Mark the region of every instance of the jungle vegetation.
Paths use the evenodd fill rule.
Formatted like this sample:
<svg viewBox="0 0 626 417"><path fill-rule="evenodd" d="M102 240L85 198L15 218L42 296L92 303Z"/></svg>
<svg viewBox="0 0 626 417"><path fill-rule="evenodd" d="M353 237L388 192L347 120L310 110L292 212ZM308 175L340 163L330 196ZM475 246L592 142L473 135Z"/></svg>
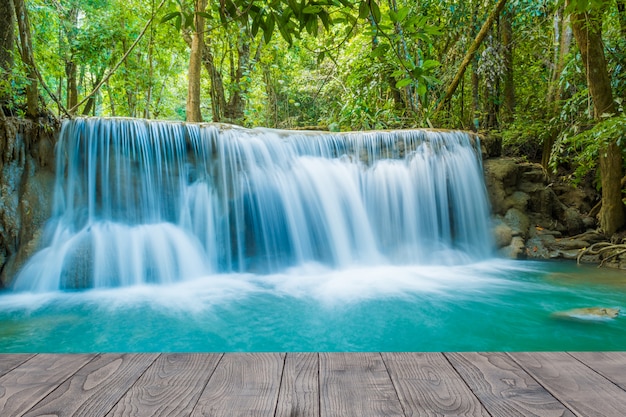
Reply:
<svg viewBox="0 0 626 417"><path fill-rule="evenodd" d="M0 117L72 117L80 115L117 116L233 123L246 126L348 130L436 127L486 131L501 136L508 149L542 163L551 173L566 165L574 181L593 174L602 193L601 226L609 235L624 226L623 178L626 120L623 109L626 92L626 0L468 0L5 0L0 3L0 105Z"/></svg>

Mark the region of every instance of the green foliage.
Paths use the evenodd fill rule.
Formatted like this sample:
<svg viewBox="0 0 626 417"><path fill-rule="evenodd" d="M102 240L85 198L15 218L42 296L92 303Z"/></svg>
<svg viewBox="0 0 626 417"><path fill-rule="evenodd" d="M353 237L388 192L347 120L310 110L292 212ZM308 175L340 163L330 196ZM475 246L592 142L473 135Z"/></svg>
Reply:
<svg viewBox="0 0 626 417"><path fill-rule="evenodd" d="M622 152L626 152L626 115L622 115L614 117L607 117L603 120L587 130L574 134L563 133L559 138L555 144L551 161L551 168L554 169L560 164L566 162L573 165L574 170L573 181L576 183L596 168L596 162L601 151L606 145L612 141L616 141Z"/></svg>

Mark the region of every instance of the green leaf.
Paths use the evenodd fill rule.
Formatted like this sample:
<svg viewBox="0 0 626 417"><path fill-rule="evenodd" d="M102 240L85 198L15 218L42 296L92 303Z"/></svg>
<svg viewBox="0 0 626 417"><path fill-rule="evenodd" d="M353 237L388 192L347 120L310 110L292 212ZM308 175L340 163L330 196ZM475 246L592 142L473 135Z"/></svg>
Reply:
<svg viewBox="0 0 626 417"><path fill-rule="evenodd" d="M402 88L407 86L411 84L413 80L410 78L405 78L396 82L396 88Z"/></svg>
<svg viewBox="0 0 626 417"><path fill-rule="evenodd" d="M326 11L323 11L318 15L322 22L324 26L326 31L330 31L330 26L332 22L330 16Z"/></svg>
<svg viewBox="0 0 626 417"><path fill-rule="evenodd" d="M362 1L359 6L359 18L364 19L366 19L369 15L370 12L368 2L366 1Z"/></svg>
<svg viewBox="0 0 626 417"><path fill-rule="evenodd" d="M370 0L370 8L372 16L375 22L378 23L381 21L381 13L380 9L378 5L374 0Z"/></svg>
<svg viewBox="0 0 626 417"><path fill-rule="evenodd" d="M267 19L266 22L266 27L264 33L264 39L266 44L269 44L271 40L274 30L275 26L275 22L274 15L270 14Z"/></svg>
<svg viewBox="0 0 626 417"><path fill-rule="evenodd" d="M206 19L212 19L212 17L210 13L204 12L196 12L197 15L205 18Z"/></svg>
<svg viewBox="0 0 626 417"><path fill-rule="evenodd" d="M323 10L324 9L320 6L316 5L310 5L306 7L302 10L303 15L304 14L316 14Z"/></svg>
<svg viewBox="0 0 626 417"><path fill-rule="evenodd" d="M407 16L409 12L409 8L407 7L401 7L397 12L397 21L403 21Z"/></svg>
<svg viewBox="0 0 626 417"><path fill-rule="evenodd" d="M175 18L180 16L180 12L171 12L173 13L169 13L162 17L160 23L164 23Z"/></svg>
<svg viewBox="0 0 626 417"><path fill-rule="evenodd" d="M320 65L323 61L325 57L325 52L323 51L319 53L317 57L317 64Z"/></svg>
<svg viewBox="0 0 626 417"><path fill-rule="evenodd" d="M427 92L427 88L425 84L424 83L420 83L417 88L417 92L420 97L424 97L425 96Z"/></svg>
<svg viewBox="0 0 626 417"><path fill-rule="evenodd" d="M388 49L390 48L389 44L383 43L377 46L371 53L371 57L379 57L385 54Z"/></svg>
<svg viewBox="0 0 626 417"><path fill-rule="evenodd" d="M426 60L422 63L421 68L425 71L427 71L431 69L439 67L441 65L439 61L435 60Z"/></svg>

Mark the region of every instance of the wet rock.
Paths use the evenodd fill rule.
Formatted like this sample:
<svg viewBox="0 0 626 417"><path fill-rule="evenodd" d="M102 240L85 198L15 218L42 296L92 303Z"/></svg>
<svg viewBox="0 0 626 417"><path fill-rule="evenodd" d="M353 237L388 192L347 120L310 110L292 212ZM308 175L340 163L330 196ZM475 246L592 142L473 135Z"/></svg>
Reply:
<svg viewBox="0 0 626 417"><path fill-rule="evenodd" d="M523 212L527 209L530 198L528 194L521 191L516 191L508 197L504 199L504 205L508 208L514 208Z"/></svg>
<svg viewBox="0 0 626 417"><path fill-rule="evenodd" d="M528 256L526 254L526 249L524 241L521 237L517 236L512 238L511 244L507 246L500 249L499 253L504 257L512 259L524 259Z"/></svg>
<svg viewBox="0 0 626 417"><path fill-rule="evenodd" d="M494 238L495 238L496 248L502 248L510 245L513 237L513 230L506 224L500 221L500 222L496 224L493 230Z"/></svg>
<svg viewBox="0 0 626 417"><path fill-rule="evenodd" d="M558 318L584 320L602 320L613 319L619 316L620 310L619 308L595 307L587 307L585 308L578 308L559 312L553 313L553 317Z"/></svg>
<svg viewBox="0 0 626 417"><path fill-rule="evenodd" d="M518 209L514 208L510 208L506 213L504 217L504 221L512 230L514 236L520 236L524 238L528 237L530 222L528 216Z"/></svg>

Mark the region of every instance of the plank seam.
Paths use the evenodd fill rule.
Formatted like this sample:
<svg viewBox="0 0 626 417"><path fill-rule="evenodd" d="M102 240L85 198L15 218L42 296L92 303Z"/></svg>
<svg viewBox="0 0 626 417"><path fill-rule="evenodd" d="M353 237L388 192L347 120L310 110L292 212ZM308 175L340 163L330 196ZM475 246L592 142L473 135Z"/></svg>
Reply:
<svg viewBox="0 0 626 417"><path fill-rule="evenodd" d="M476 399L481 406L484 411L491 417L495 417L490 411L486 405L468 383L468 382L458 370L450 360L446 352L441 352L442 355L455 372L463 382L468 389Z"/></svg>
<svg viewBox="0 0 626 417"><path fill-rule="evenodd" d="M321 407L321 382L320 361L320 353L316 351L317 363L317 391L318 413L318 417L321 417L321 412L322 414Z"/></svg>
<svg viewBox="0 0 626 417"><path fill-rule="evenodd" d="M567 409L571 411L575 416L580 417L587 417L584 415L579 413L574 407L570 405L568 401L564 399L560 396L554 390L550 389L549 385L544 383L537 377L533 374L531 370L523 366L523 364L515 359L513 355L510 354L510 352L503 352L512 360L534 380L548 392L558 401Z"/></svg>
<svg viewBox="0 0 626 417"><path fill-rule="evenodd" d="M614 382L610 377L604 374L600 371L595 369L583 361L579 359L570 352L564 352L568 355L581 364L609 382L617 388L625 392L626 392L626 390L619 385Z"/></svg>
<svg viewBox="0 0 626 417"><path fill-rule="evenodd" d="M198 405L199 401L202 397L208 385L216 370L219 366L221 362L224 357L224 353L221 353L219 359L217 360L215 365L211 373L204 384L204 385L201 391L200 389L200 394L193 407L189 415L191 416L194 415L196 409Z"/></svg>
<svg viewBox="0 0 626 417"><path fill-rule="evenodd" d="M290 354L286 352L284 356L283 357L283 364L279 381L278 391L275 404L274 405L274 411L272 415L276 417L278 409L278 405L281 399L281 390L283 383L286 364L287 356Z"/></svg>
<svg viewBox="0 0 626 417"><path fill-rule="evenodd" d="M26 414L32 410L36 408L61 386L73 377L82 369L98 358L103 355L100 353L98 354L92 355L91 359L87 361L84 365L75 370L75 372L70 375L66 378L61 381L57 382L54 388L49 391L49 392L30 408L22 413L22 415ZM41 356L40 354L35 356Z"/></svg>
<svg viewBox="0 0 626 417"><path fill-rule="evenodd" d="M104 414L105 416L109 414L125 396L138 382L147 371L149 369L153 366L156 361L162 354L160 353L155 356L155 357L151 363L146 367L124 393L122 393L119 397L112 405Z"/></svg>
<svg viewBox="0 0 626 417"><path fill-rule="evenodd" d="M38 354L31 354L31 355L11 368L6 370L4 373L0 373L0 377L1 377L8 374L13 371L19 367L23 365L27 362L33 359Z"/></svg>
<svg viewBox="0 0 626 417"><path fill-rule="evenodd" d="M401 408L404 416L407 416L407 412L404 405L402 400L400 398L398 388L396 384L396 382L392 376L389 370L389 368L381 352L378 352L386 371L389 378L392 383L393 388Z"/></svg>

